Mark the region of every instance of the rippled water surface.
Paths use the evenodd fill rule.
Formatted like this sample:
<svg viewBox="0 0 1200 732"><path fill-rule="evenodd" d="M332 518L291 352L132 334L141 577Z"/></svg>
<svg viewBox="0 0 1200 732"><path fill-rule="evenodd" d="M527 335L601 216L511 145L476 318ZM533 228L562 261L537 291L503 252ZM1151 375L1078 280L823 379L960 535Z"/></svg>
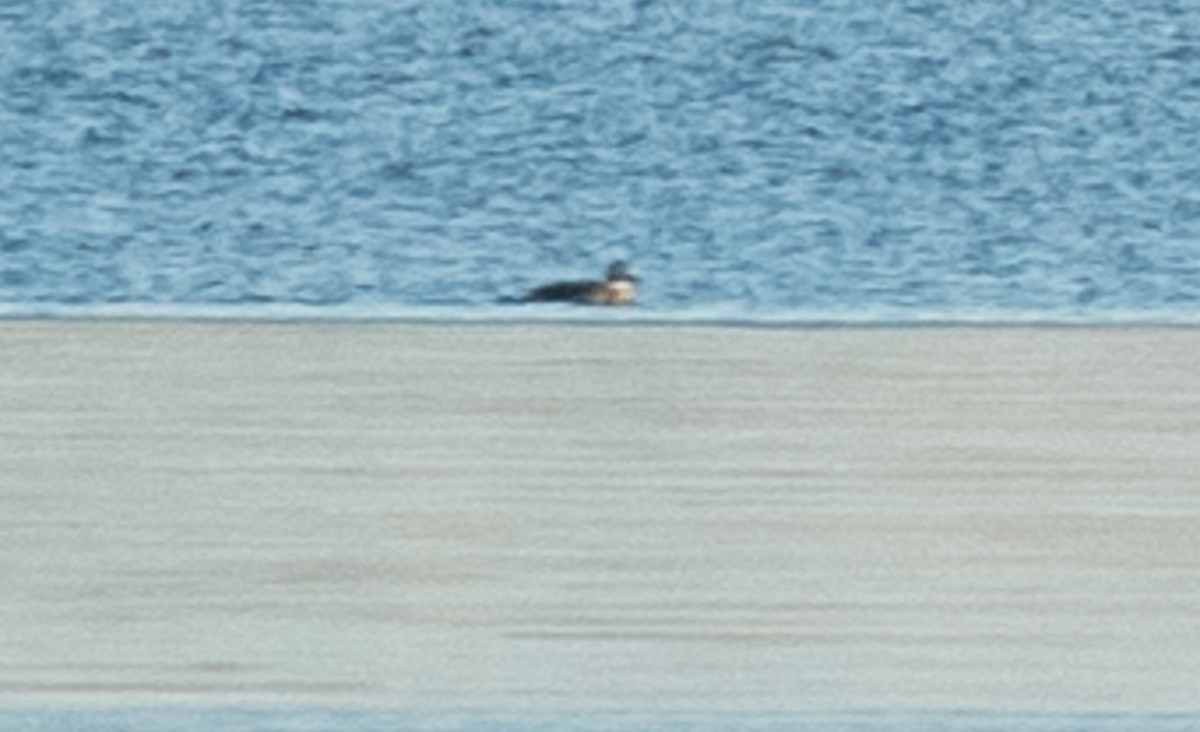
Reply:
<svg viewBox="0 0 1200 732"><path fill-rule="evenodd" d="M1200 292L1200 5L1184 1L950 0L743 2L660 0L377 2L370 0L170 0L162 2L48 0L0 4L0 303L8 313L75 305L174 306L305 304L363 311L456 308L488 317L496 297L550 278L591 276L613 255L631 258L646 277L642 312L667 318L700 312L754 318L903 320L932 318L1191 319Z"/></svg>
<svg viewBox="0 0 1200 732"><path fill-rule="evenodd" d="M442 329L214 330L6 323L0 365L0 730L624 730L1174 732L1198 729L1191 691L1197 672L1197 392L1191 335L993 334L775 334L679 329ZM0 315L163 314L447 320L800 323L1200 321L1200 3L1178 0L450 0L0 0ZM644 278L641 307L621 314L500 306L496 299L552 279L594 276L614 257L628 258Z"/></svg>

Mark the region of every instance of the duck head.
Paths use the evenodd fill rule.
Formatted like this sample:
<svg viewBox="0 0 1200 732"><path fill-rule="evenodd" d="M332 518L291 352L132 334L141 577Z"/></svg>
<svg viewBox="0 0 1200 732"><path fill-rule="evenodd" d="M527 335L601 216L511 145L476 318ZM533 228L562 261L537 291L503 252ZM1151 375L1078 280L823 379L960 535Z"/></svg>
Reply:
<svg viewBox="0 0 1200 732"><path fill-rule="evenodd" d="M640 281L640 278L633 274L630 270L627 263L622 260L616 260L608 265L605 274L605 280L610 283L615 282L628 282L635 283Z"/></svg>

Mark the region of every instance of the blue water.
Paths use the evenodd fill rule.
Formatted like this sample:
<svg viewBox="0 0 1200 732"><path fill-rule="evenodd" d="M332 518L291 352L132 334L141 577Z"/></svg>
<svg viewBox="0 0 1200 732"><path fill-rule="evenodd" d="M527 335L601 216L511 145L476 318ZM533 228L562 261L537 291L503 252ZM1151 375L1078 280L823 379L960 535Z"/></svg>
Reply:
<svg viewBox="0 0 1200 732"><path fill-rule="evenodd" d="M504 318L494 299L550 279L593 276L615 255L630 259L646 279L636 318L892 322L914 320L1200 321L1200 3L1183 0L789 0L389 0L5 0L0 12L0 313L210 312Z"/></svg>
<svg viewBox="0 0 1200 732"><path fill-rule="evenodd" d="M1185 0L357 0L0 0L0 314L230 314L240 317L578 318L573 310L500 306L494 300L550 279L596 275L612 257L627 257L644 277L643 301L635 312L581 317L749 322L1076 321L1200 322L1200 3ZM0 712L0 730L567 730L721 730L1167 732L1200 729L1196 716L888 715L721 717L418 715L395 712L59 711Z"/></svg>

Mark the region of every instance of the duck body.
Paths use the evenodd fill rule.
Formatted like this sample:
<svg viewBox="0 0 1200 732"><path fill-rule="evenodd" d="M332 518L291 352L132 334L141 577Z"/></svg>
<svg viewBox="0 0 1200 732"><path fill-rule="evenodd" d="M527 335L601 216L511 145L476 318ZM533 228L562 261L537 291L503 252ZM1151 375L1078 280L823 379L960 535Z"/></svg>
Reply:
<svg viewBox="0 0 1200 732"><path fill-rule="evenodd" d="M561 302L581 305L604 306L619 306L635 304L637 298L636 283L640 280L630 272L625 262L617 261L609 265L604 281L563 281L536 287L514 302L534 303Z"/></svg>

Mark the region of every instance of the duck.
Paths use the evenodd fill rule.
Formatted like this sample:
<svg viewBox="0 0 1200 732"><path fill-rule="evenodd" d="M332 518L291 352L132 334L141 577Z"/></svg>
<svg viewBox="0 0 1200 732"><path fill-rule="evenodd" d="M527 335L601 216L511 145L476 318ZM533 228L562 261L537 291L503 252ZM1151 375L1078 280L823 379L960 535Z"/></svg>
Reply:
<svg viewBox="0 0 1200 732"><path fill-rule="evenodd" d="M637 296L636 286L640 279L630 271L628 264L621 259L609 264L605 271L604 279L600 281L560 281L536 287L519 298L507 298L505 302L532 303L561 302L581 305L602 306L625 306L635 304Z"/></svg>

